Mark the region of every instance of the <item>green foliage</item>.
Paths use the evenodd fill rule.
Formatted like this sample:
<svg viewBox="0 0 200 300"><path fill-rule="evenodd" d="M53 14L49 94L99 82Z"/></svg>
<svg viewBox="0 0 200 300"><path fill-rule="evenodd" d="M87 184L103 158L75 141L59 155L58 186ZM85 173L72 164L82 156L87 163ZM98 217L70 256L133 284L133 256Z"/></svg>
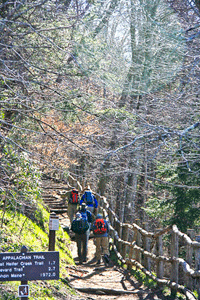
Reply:
<svg viewBox="0 0 200 300"><path fill-rule="evenodd" d="M199 186L200 184L200 176L199 172L200 168L200 163L197 161L191 161L188 165L188 162L180 160L176 167L160 167L157 177L159 181L155 183L155 194L149 200L146 205L144 209L148 215L152 218L156 218L164 225L172 224L176 224L179 229L183 232L187 232L187 228L195 228L199 226L200 210L199 206L200 192Z"/></svg>
<svg viewBox="0 0 200 300"><path fill-rule="evenodd" d="M3 292L2 296L1 294L1 299L4 300L10 300L19 299L17 296L16 298L14 294L13 296L10 292ZM1 286L0 289L1 291Z"/></svg>
<svg viewBox="0 0 200 300"><path fill-rule="evenodd" d="M157 287L157 283L146 275L141 270L134 268L132 268L131 273L138 281L143 283L143 284L149 288L153 288Z"/></svg>
<svg viewBox="0 0 200 300"><path fill-rule="evenodd" d="M152 197L148 200L147 205L144 209L146 213L150 216L150 218L158 220L164 223L167 217L169 218L169 217L173 215L173 205L169 203L167 203L165 198L158 198L155 196L156 197Z"/></svg>
<svg viewBox="0 0 200 300"><path fill-rule="evenodd" d="M1 165L2 169L6 175L10 182L9 189L0 189L1 203L2 208L5 204L7 209L12 210L16 210L21 211L25 207L29 207L26 214L33 220L34 220L42 227L44 226L43 222L43 218L42 211L40 204L42 201L41 197L40 180L41 175L39 170L34 162L30 158L28 154L15 151L12 145L8 144L3 146L2 149Z"/></svg>
<svg viewBox="0 0 200 300"><path fill-rule="evenodd" d="M187 228L194 228L199 220L200 216L199 200L200 198L200 191L199 187L200 183L200 174L199 172L200 168L200 164L197 160L195 163L191 162L189 168L186 162L180 162L178 165L176 170L177 176L173 181L173 185L171 188L171 192L173 197L166 202L173 204L174 208L174 215L170 218L169 222L172 224L176 224L181 231L186 232Z"/></svg>

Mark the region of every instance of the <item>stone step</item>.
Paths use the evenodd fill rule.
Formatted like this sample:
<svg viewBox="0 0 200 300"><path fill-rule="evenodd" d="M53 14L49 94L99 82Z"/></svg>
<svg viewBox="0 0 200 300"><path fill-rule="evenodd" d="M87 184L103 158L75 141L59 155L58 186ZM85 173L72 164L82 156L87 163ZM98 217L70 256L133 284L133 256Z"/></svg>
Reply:
<svg viewBox="0 0 200 300"><path fill-rule="evenodd" d="M67 209L55 209L51 208L53 209L50 208L50 212L55 212L57 214L62 214L67 212Z"/></svg>

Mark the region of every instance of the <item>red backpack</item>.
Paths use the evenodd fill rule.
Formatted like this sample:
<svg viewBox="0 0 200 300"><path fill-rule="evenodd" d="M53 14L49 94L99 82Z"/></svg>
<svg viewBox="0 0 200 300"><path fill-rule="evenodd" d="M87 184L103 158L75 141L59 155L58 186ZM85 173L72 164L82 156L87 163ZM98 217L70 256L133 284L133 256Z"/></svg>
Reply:
<svg viewBox="0 0 200 300"><path fill-rule="evenodd" d="M79 192L76 190L72 190L71 193L71 198L70 196L71 200L70 198L71 202L71 203L76 204L79 202Z"/></svg>
<svg viewBox="0 0 200 300"><path fill-rule="evenodd" d="M97 219L95 222L94 229L94 233L97 234L103 234L107 232L107 227L106 229L105 223L103 219Z"/></svg>

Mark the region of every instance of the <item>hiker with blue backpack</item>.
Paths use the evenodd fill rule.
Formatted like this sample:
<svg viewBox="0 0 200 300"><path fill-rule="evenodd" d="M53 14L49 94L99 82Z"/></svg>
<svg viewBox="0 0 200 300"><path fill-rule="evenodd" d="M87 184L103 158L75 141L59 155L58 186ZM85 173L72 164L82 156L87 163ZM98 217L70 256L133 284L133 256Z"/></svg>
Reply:
<svg viewBox="0 0 200 300"><path fill-rule="evenodd" d="M98 266L101 262L101 257L103 254L103 259L105 264L108 264L110 260L109 257L109 241L108 234L110 230L109 223L103 218L102 214L97 214L96 219L93 223L92 225L92 229L94 234L95 240L96 250L96 254L97 264Z"/></svg>
<svg viewBox="0 0 200 300"><path fill-rule="evenodd" d="M86 206L84 202L82 205L81 204L75 218L72 222L71 229L75 234L75 238L77 245L79 263L85 262L87 261L88 243L90 231L90 227L92 222L92 216L91 212L86 209Z"/></svg>
<svg viewBox="0 0 200 300"><path fill-rule="evenodd" d="M89 186L88 186L81 198L80 202L80 206L82 203L86 203L87 207L87 208L92 214L96 215L97 213L98 206L98 202L94 195L93 195L91 190Z"/></svg>

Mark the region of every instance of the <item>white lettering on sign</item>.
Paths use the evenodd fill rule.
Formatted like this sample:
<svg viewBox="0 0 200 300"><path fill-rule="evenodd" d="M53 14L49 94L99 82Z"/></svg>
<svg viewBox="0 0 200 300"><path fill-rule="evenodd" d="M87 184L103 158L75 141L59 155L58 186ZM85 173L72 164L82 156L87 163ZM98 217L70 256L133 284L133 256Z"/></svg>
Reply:
<svg viewBox="0 0 200 300"><path fill-rule="evenodd" d="M59 279L59 252L49 251L50 252L22 253L0 253L0 281L7 281L38 280L36 279L45 280L49 280L53 279L54 280Z"/></svg>
<svg viewBox="0 0 200 300"><path fill-rule="evenodd" d="M3 256L2 259L3 260L31 260L31 256L20 256L22 255L18 256L13 256L5 255L7 256Z"/></svg>
<svg viewBox="0 0 200 300"><path fill-rule="evenodd" d="M0 278L9 278L9 274L0 274Z"/></svg>
<svg viewBox="0 0 200 300"><path fill-rule="evenodd" d="M23 267L21 268L15 268L14 266L14 272L23 272Z"/></svg>
<svg viewBox="0 0 200 300"><path fill-rule="evenodd" d="M32 262L20 262L20 265L23 266L32 266Z"/></svg>
<svg viewBox="0 0 200 300"><path fill-rule="evenodd" d="M17 266L18 264L18 262L6 262L6 266Z"/></svg>
<svg viewBox="0 0 200 300"><path fill-rule="evenodd" d="M21 278L26 274L11 274L11 278Z"/></svg>
<svg viewBox="0 0 200 300"><path fill-rule="evenodd" d="M35 261L35 265L44 265L44 264L43 260L42 262Z"/></svg>
<svg viewBox="0 0 200 300"><path fill-rule="evenodd" d="M12 272L12 268L7 268L9 269L0 269L0 272Z"/></svg>
<svg viewBox="0 0 200 300"><path fill-rule="evenodd" d="M56 273L55 272L51 273L45 272L47 273L42 273L41 272L40 277L44 278L53 277L57 276L56 275Z"/></svg>
<svg viewBox="0 0 200 300"><path fill-rule="evenodd" d="M39 259L37 260L41 259L44 260L45 259L44 255L33 255L34 259Z"/></svg>

